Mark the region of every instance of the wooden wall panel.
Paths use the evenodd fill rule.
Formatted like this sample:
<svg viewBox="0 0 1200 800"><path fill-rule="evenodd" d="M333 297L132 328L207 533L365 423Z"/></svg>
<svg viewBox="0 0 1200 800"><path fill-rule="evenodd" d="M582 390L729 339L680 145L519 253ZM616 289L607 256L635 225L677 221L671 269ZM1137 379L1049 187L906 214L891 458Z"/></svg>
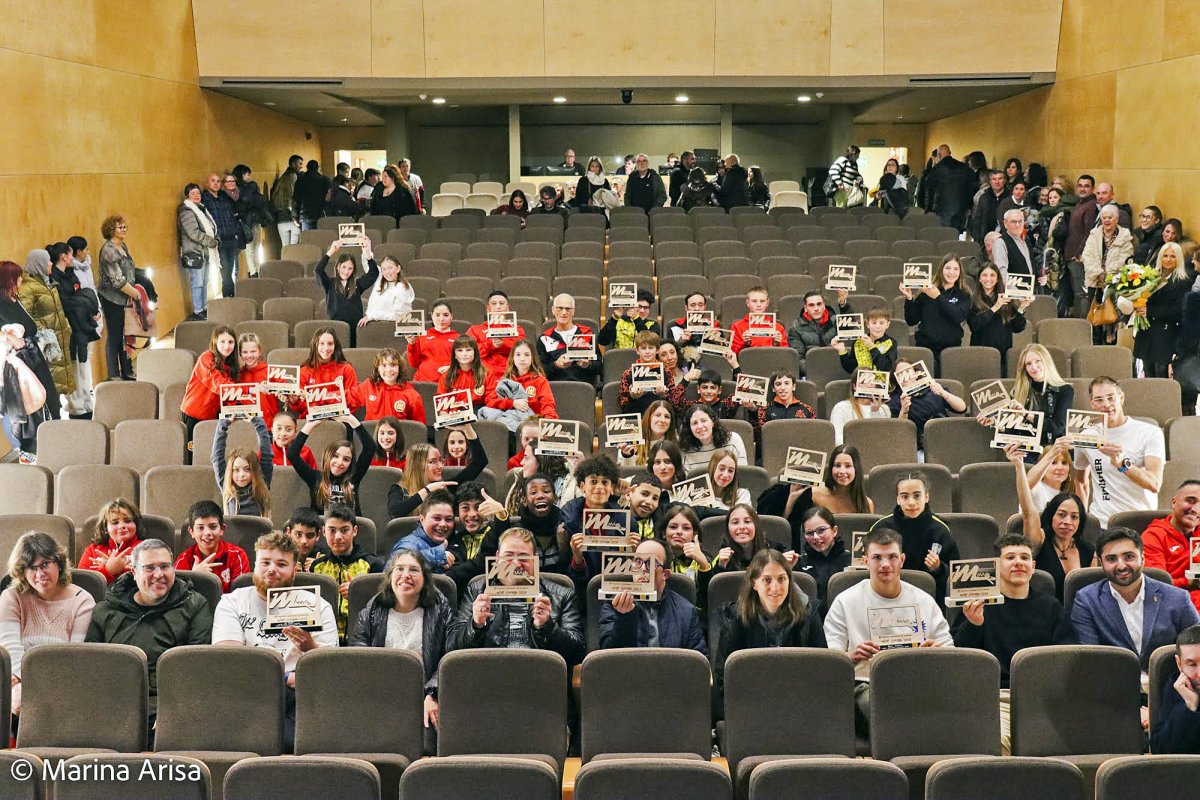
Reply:
<svg viewBox="0 0 1200 800"><path fill-rule="evenodd" d="M831 6L830 66L830 75L868 75L884 73L884 0L839 0Z"/></svg>
<svg viewBox="0 0 1200 800"><path fill-rule="evenodd" d="M421 0L372 0L371 11L371 74L398 77L423 77L425 73L425 31Z"/></svg>
<svg viewBox="0 0 1200 800"><path fill-rule="evenodd" d="M1163 38L1163 58L1177 58L1200 54L1200 4L1192 0L1165 0L1163 18L1164 28L1167 32Z"/></svg>
<svg viewBox="0 0 1200 800"><path fill-rule="evenodd" d="M776 0L716 0L716 35L715 75L826 75L830 69L830 40L832 0L799 0L789 3L781 3ZM686 32L686 25L679 29Z"/></svg>
<svg viewBox="0 0 1200 800"><path fill-rule="evenodd" d="M486 0L437 0L424 3L425 74L429 77L513 76L543 74L545 44L536 5L529 8ZM566 36L570 31L580 29L576 22L555 31L556 36ZM605 46L614 46L616 39L606 36L601 39ZM595 29L586 28L590 41ZM574 53L579 59L587 50Z"/></svg>
<svg viewBox="0 0 1200 800"><path fill-rule="evenodd" d="M1200 56L1192 56L1124 70L1117 74L1116 97L1116 115L1113 139L1115 166L1120 168L1130 165L1148 168L1200 167L1200 139L1195 135L1200 128L1200 107L1195 100L1200 94Z"/></svg>

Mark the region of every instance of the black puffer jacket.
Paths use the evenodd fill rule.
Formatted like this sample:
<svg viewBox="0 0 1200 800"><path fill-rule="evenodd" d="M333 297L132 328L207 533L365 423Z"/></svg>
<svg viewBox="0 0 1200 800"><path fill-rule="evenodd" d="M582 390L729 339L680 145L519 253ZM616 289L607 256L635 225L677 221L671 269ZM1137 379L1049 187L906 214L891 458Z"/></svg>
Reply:
<svg viewBox="0 0 1200 800"><path fill-rule="evenodd" d="M425 693L436 697L438 685L438 665L446 650L447 634L454 612L441 592L435 592L434 606L424 608L422 632L422 656L425 678ZM361 610L351 629L348 633L347 646L356 647L385 647L388 617L391 608L383 602L380 596L376 595L368 606Z"/></svg>
<svg viewBox="0 0 1200 800"><path fill-rule="evenodd" d="M480 647L507 649L509 641L509 615L514 613L523 614L530 644L535 649L550 650L563 656L569 666L581 662L585 653L582 616L574 590L543 579L540 583L540 590L551 602L551 617L540 630L534 627L531 618L532 605L512 603L496 603L492 605L493 618L483 628L475 628L472 617L472 604L485 589L485 576L479 576L471 580L462 598L447 635L447 650Z"/></svg>

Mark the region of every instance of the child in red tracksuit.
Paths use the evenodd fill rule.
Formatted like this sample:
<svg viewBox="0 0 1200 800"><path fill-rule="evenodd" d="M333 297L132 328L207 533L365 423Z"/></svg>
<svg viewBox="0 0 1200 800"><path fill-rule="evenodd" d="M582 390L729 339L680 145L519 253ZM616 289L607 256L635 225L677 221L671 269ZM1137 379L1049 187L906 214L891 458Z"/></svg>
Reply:
<svg viewBox="0 0 1200 800"><path fill-rule="evenodd" d="M299 429L297 417L293 412L287 409L283 409L276 412L271 428L272 436L273 466L291 466L288 455L288 450L292 441L296 438ZM305 446L301 449L300 456L301 460L311 468L316 469L315 457L309 447Z"/></svg>
<svg viewBox="0 0 1200 800"><path fill-rule="evenodd" d="M393 416L384 416L378 420L375 433L375 454L370 466L383 466L404 469L406 462L406 446L405 437L399 420Z"/></svg>
<svg viewBox="0 0 1200 800"><path fill-rule="evenodd" d="M451 363L454 344L459 335L451 326L453 316L449 304L440 300L434 304L430 314L432 325L422 336L408 336L407 356L415 381L437 383L442 374L448 370Z"/></svg>
<svg viewBox="0 0 1200 800"><path fill-rule="evenodd" d="M262 359L262 347L258 336L253 333L244 333L238 339L239 383L265 383L267 376L267 364ZM264 392L260 392L260 401L261 415L267 428L272 429L274 418L280 406L277 396Z"/></svg>
<svg viewBox="0 0 1200 800"><path fill-rule="evenodd" d="M525 332L523 327L517 326L517 336L499 339L488 337L488 326L486 322L471 326L466 333L477 341L481 360L488 376L500 376L506 368L513 348L520 342L525 340ZM487 296L487 313L509 312L511 310L507 293L501 290L494 290Z"/></svg>
<svg viewBox="0 0 1200 800"><path fill-rule="evenodd" d="M526 395L525 403L527 407L519 410L526 411L535 416L550 419L558 419L554 397L540 362L536 358L531 345L525 341L520 341L512 348L501 380L512 380L524 387ZM488 388L486 405L490 408L506 411L515 408L520 401L499 396L496 391L497 382L492 382Z"/></svg>
<svg viewBox="0 0 1200 800"><path fill-rule="evenodd" d="M79 559L78 568L95 571L103 575L107 583L111 584L119 577L130 570L130 553L143 540L144 530L141 514L135 505L126 499L118 498L108 502L100 511L96 531L91 542L87 545Z"/></svg>
<svg viewBox="0 0 1200 800"><path fill-rule="evenodd" d="M794 394L796 383L794 376L778 370L770 377L774 396L767 406L759 408L751 420L756 428L760 428L768 421L797 418L802 419L814 419L816 415L814 409L809 405L798 400Z"/></svg>
<svg viewBox="0 0 1200 800"><path fill-rule="evenodd" d="M354 403L352 390L358 385L358 379L353 367L346 360L340 343L331 327L322 327L315 332L311 342L309 355L300 368L300 385L302 389L318 384L333 382L340 378L342 387L345 393L348 410L352 411L358 407ZM307 405L302 397L292 405L300 414L307 414Z"/></svg>
<svg viewBox="0 0 1200 800"><path fill-rule="evenodd" d="M774 331L768 336L748 336L749 324L749 313L744 317L731 325L732 340L730 348L735 355L746 347L752 347L787 346L787 341L786 331L780 323L776 322ZM750 313L759 313L768 311L770 302L767 290L760 286L755 286L747 294L746 305Z"/></svg>
<svg viewBox="0 0 1200 800"><path fill-rule="evenodd" d="M218 326L213 332L208 349L201 353L188 380L181 403L181 416L186 428L187 443L190 449L195 427L199 421L217 419L220 411L220 387L225 384L238 382L238 370L235 333L229 326Z"/></svg>
<svg viewBox="0 0 1200 800"><path fill-rule="evenodd" d="M390 416L403 420L411 420L426 424L426 413L421 396L412 385L406 373L400 352L392 348L382 348L376 357L372 376L356 386L352 392L353 398L351 402L355 407L365 406L365 420L376 420Z"/></svg>
<svg viewBox="0 0 1200 800"><path fill-rule="evenodd" d="M473 337L464 334L457 336L453 343L453 357L449 367L438 381L438 393L443 394L451 391L466 390L470 392L472 407L476 411L484 405L489 389L493 390L497 378L488 376L479 357L478 345Z"/></svg>

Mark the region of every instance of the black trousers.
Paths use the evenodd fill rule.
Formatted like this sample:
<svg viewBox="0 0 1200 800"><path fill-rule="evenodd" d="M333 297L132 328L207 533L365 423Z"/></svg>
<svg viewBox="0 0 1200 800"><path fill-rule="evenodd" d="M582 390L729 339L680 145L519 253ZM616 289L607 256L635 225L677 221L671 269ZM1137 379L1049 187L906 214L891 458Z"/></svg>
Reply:
<svg viewBox="0 0 1200 800"><path fill-rule="evenodd" d="M100 299L103 314L106 340L105 349L107 370L109 379L134 380L132 362L128 353L124 347L123 338L125 305L113 303L102 297Z"/></svg>

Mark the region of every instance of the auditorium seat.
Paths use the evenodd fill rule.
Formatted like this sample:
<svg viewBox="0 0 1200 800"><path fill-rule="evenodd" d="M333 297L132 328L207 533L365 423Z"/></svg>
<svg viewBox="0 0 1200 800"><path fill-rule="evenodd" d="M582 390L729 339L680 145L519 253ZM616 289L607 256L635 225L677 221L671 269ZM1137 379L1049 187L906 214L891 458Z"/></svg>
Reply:
<svg viewBox="0 0 1200 800"><path fill-rule="evenodd" d="M914 473L923 473L929 480L931 485L927 500L934 514L943 515L953 511L954 481L950 470L942 465L927 463L917 463L913 461L882 461L871 467L863 460L866 495L873 501L875 510L886 514L897 505L897 481L901 476ZM888 434L867 434L868 438L890 438Z"/></svg>
<svg viewBox="0 0 1200 800"><path fill-rule="evenodd" d="M915 424L911 420L884 418L850 419L844 426L844 441L859 448L863 469L869 471L878 465L917 463L917 432Z"/></svg>
<svg viewBox="0 0 1200 800"><path fill-rule="evenodd" d="M751 774L749 796L750 800L794 800L798 798L819 798L823 800L909 800L909 786L904 771L890 763L858 759L832 758L799 758L772 761L756 768Z"/></svg>
<svg viewBox="0 0 1200 800"><path fill-rule="evenodd" d="M250 757L229 766L223 782L223 796L229 800L269 800L273 798L302 798L336 797L340 800L374 800L380 797L381 782L378 771L369 763L355 758L304 756L274 756L260 758ZM216 787L218 771L214 770L213 800L220 800Z"/></svg>
<svg viewBox="0 0 1200 800"><path fill-rule="evenodd" d="M213 332L217 326L217 322L204 320L184 321L177 324L174 330L174 348L186 350L197 356L208 348ZM134 384L138 382L106 382L98 385L96 389L106 385L113 385L117 386Z"/></svg>
<svg viewBox="0 0 1200 800"><path fill-rule="evenodd" d="M946 466L952 473L959 474L969 465L991 465L1003 457L1003 452L990 446L994 430L979 424L973 416L933 418L926 423L924 433L924 446L926 462ZM1005 461L1003 465L1012 473L1013 467Z"/></svg>
<svg viewBox="0 0 1200 800"><path fill-rule="evenodd" d="M965 386L970 386L974 381L998 379L1002 377L1000 352L993 347L966 346L945 348L941 354L941 377L959 380ZM970 397L963 397L964 400L970 401Z"/></svg>
<svg viewBox="0 0 1200 800"><path fill-rule="evenodd" d="M692 800L732 800L729 774L718 765L676 758L622 758L610 760L597 760L583 765L575 777L574 796L577 800L610 800L623 797L636 797L640 800L672 800L683 797Z"/></svg>
<svg viewBox="0 0 1200 800"><path fill-rule="evenodd" d="M154 384L160 391L175 383L186 383L190 377L197 355L185 350L169 349L148 349L139 353L136 362L138 380Z"/></svg>
<svg viewBox="0 0 1200 800"><path fill-rule="evenodd" d="M3 749L0 753L0 795L9 800L43 800L47 795L47 787L42 778L45 768L44 761L31 753ZM29 777L25 779L23 770L27 771ZM90 795L81 795L80 800Z"/></svg>
<svg viewBox="0 0 1200 800"><path fill-rule="evenodd" d="M0 495L0 517L16 514L48 514L52 507L54 475L47 467L12 463L0 463L0 485L6 487ZM7 552L11 546L0 546L0 551Z"/></svg>
<svg viewBox="0 0 1200 800"><path fill-rule="evenodd" d="M710 667L707 659L696 651L666 648L639 648L591 652L583 661L581 684L581 754L584 765L599 757L615 758L635 754L641 755L658 754L707 761L711 755ZM654 681L643 680L652 674Z"/></svg>
<svg viewBox="0 0 1200 800"><path fill-rule="evenodd" d="M276 320L254 320L239 323L235 328L235 333L238 338L245 334L253 334L259 338L261 353L265 356L270 350L288 346L290 329L287 323Z"/></svg>
<svg viewBox="0 0 1200 800"><path fill-rule="evenodd" d="M928 800L957 800L968 797L974 800L1007 800L1014 797L1045 797L1057 800L1082 800L1085 796L1084 778L1078 767L1062 760L1024 757L968 757L942 759L931 766L926 777L924 797Z"/></svg>
<svg viewBox="0 0 1200 800"><path fill-rule="evenodd" d="M258 306L254 300L242 297L231 297L227 298L214 298L209 301L207 311L207 321L212 325L234 327L240 322L257 319Z"/></svg>
<svg viewBox="0 0 1200 800"><path fill-rule="evenodd" d="M1130 416L1153 418L1161 428L1171 420L1183 416L1181 386L1177 381L1167 378L1125 378L1120 379L1120 387L1125 394L1124 407L1125 413Z"/></svg>
<svg viewBox="0 0 1200 800"><path fill-rule="evenodd" d="M147 419L129 419L118 423L112 433L110 464L131 469L141 474L156 466L166 466L183 465L186 451L186 429L181 421Z"/></svg>
<svg viewBox="0 0 1200 800"><path fill-rule="evenodd" d="M1015 470L1009 462L963 464L958 475L959 485L957 508L962 512L983 514L995 520L1001 526L1018 507ZM993 555L989 552L984 555Z"/></svg>
<svg viewBox="0 0 1200 800"><path fill-rule="evenodd" d="M405 771L400 783L400 800L422 800L427 797L442 800L476 800L485 786L488 797L498 800L559 800L563 795L560 778L556 771L548 764L527 759L484 756L456 756L444 758L420 760Z"/></svg>
<svg viewBox="0 0 1200 800"><path fill-rule="evenodd" d="M38 464L55 473L68 466L93 464L100 465L107 463L109 436L106 426L94 420L66 420L56 419L43 422L37 429Z"/></svg>
<svg viewBox="0 0 1200 800"><path fill-rule="evenodd" d="M311 297L290 297L276 298L266 301L263 306L262 316L264 320L275 320L285 323L291 331L300 323L313 320L315 305Z"/></svg>
<svg viewBox="0 0 1200 800"><path fill-rule="evenodd" d="M304 277L304 265L300 262L288 260L269 260L262 262L259 266L259 278L273 278L279 280L285 285L293 278Z"/></svg>
<svg viewBox="0 0 1200 800"><path fill-rule="evenodd" d="M216 484L211 464L206 463L189 466L160 466L149 469L141 478L141 510L145 513L164 516L174 521L176 525L182 525L186 518L188 508L196 501L205 499L220 503L220 492ZM208 461L201 457L200 462Z"/></svg>
<svg viewBox="0 0 1200 800"><path fill-rule="evenodd" d="M1133 376L1133 353L1126 347L1111 345L1090 345L1075 347L1071 352L1071 376L1078 377L1093 378L1103 375L1119 380Z"/></svg>
<svg viewBox="0 0 1200 800"><path fill-rule="evenodd" d="M139 753L147 748L148 685L146 653L131 644L46 644L27 650L23 658L22 681L22 705L16 743L16 750L30 752L44 759L57 759L95 753ZM97 691L96 676L103 676L103 691Z"/></svg>

